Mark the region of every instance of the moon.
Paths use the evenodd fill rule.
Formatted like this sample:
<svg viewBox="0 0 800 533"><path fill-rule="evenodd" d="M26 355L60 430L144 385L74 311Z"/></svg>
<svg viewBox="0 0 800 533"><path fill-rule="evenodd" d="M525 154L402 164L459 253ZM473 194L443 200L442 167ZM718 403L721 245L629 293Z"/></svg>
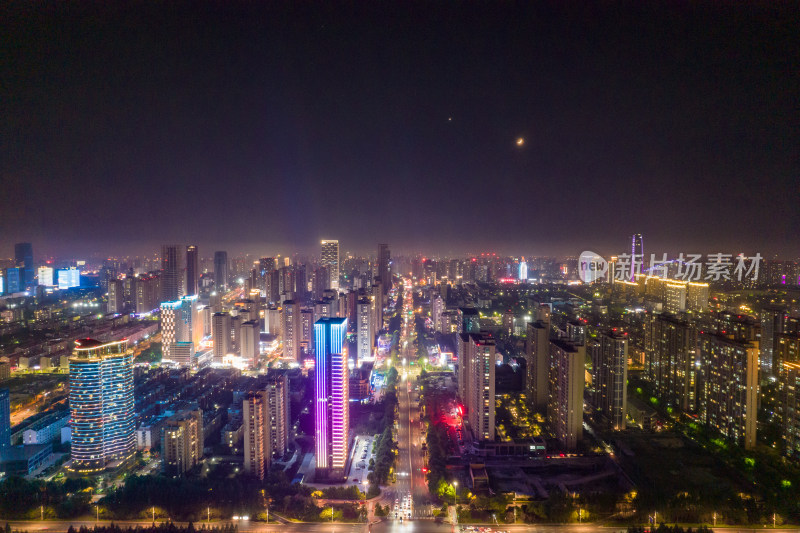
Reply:
<svg viewBox="0 0 800 533"><path fill-rule="evenodd" d="M525 139L522 137L518 137L516 140L516 145L519 147L523 146L525 143Z"/></svg>

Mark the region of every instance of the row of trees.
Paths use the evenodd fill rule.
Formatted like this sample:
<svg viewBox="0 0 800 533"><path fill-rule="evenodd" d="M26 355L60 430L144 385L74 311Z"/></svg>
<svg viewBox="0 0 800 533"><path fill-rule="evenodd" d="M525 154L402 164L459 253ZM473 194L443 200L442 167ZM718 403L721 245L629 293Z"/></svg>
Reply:
<svg viewBox="0 0 800 533"><path fill-rule="evenodd" d="M384 427L375 444L375 459L370 461L370 471L367 478L370 483L369 495L373 496L380 485L386 485L396 458L397 443L393 440L393 426L396 416L398 405L396 386L399 375L393 366L387 373L386 377L385 392L383 399L385 413L383 418Z"/></svg>
<svg viewBox="0 0 800 533"><path fill-rule="evenodd" d="M39 480L28 481L20 477L12 476L0 481L0 515L5 518L14 519L38 518L44 513L48 517L71 518L84 514L89 510L91 499L91 493L88 489L95 485L91 480L83 479L68 479L63 482L47 482Z"/></svg>
<svg viewBox="0 0 800 533"><path fill-rule="evenodd" d="M140 526L124 528L114 524L106 525L97 525L92 528L82 526L78 529L70 526L67 533L199 533L237 533L238 527L230 523L212 527L204 525L197 529L191 522L185 526L176 525L170 522L144 527Z"/></svg>

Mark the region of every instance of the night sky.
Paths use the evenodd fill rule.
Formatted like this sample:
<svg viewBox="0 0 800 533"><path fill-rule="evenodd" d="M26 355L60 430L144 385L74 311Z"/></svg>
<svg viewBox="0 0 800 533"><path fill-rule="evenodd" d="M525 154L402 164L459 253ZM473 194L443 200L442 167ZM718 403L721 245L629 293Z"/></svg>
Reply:
<svg viewBox="0 0 800 533"><path fill-rule="evenodd" d="M377 242L390 242L393 251L460 252L492 251L525 254L578 254L583 248L620 251L634 232L644 234L646 251L800 254L800 10L798 3L708 2L553 4L388 3L137 3L5 2L0 13L0 256L12 255L14 242L31 241L39 254L145 252L164 242L198 242L204 257L214 249L282 253L315 249L320 238L339 238L343 250L373 250Z"/></svg>

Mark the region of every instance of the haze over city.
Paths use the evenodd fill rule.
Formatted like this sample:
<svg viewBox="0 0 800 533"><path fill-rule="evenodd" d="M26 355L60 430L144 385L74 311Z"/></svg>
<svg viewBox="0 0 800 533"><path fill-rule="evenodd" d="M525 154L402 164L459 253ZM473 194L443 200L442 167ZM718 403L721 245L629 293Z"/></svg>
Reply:
<svg viewBox="0 0 800 533"><path fill-rule="evenodd" d="M8 4L3 7L3 62L0 222L4 232L0 253L10 257L12 242L35 241L49 253L148 253L164 242L182 241L259 253L310 251L320 238L336 236L349 251L364 252L380 241L390 241L398 251L441 253L577 254L585 247L614 251L626 235L641 231L658 250L751 251L796 256L798 145L799 29L788 3L696 4L645 3L616 8L602 4L398 5L199 4L179 2L169 4Z"/></svg>

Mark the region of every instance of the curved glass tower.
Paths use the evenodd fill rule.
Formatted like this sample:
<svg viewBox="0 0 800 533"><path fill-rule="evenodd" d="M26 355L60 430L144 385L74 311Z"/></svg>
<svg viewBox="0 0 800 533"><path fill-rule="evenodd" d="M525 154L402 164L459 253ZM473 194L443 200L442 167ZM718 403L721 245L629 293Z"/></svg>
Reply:
<svg viewBox="0 0 800 533"><path fill-rule="evenodd" d="M80 339L75 341L75 348L69 360L70 380L71 442L72 471L87 473L101 471L112 461L123 461L135 453L135 439L132 354L127 350L127 339L106 343L92 339Z"/></svg>

